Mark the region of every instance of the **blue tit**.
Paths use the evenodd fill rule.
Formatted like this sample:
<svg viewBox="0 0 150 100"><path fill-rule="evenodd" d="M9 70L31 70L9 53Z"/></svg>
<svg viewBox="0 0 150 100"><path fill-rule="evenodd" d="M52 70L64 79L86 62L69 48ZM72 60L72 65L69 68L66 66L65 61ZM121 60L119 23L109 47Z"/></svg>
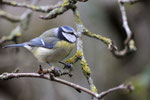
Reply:
<svg viewBox="0 0 150 100"><path fill-rule="evenodd" d="M76 41L78 37L77 33L76 32L72 27L68 26L62 26L60 27L59 27L48 30L38 37L35 38L27 42L20 44L16 44L4 46L4 48L13 47L24 47L28 50L32 52L35 57L36 58L37 58L39 62L49 63L49 64L58 62L62 60L68 56L73 49L75 45Z"/></svg>

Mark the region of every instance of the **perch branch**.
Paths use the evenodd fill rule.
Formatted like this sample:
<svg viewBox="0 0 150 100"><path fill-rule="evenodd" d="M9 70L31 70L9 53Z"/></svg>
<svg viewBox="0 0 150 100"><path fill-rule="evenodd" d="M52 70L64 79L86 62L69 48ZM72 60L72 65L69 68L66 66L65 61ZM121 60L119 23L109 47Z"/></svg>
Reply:
<svg viewBox="0 0 150 100"><path fill-rule="evenodd" d="M28 78L26 77L31 78L38 78L45 79L47 80L56 82L62 84L66 85L80 91L82 91L98 99L101 99L107 95L117 90L125 90L132 91L134 89L132 85L130 84L123 84L116 87L112 88L100 93L100 94L94 92L88 89L81 86L65 80L59 78L54 76L54 73L49 73L49 75L43 75L36 73L4 73L0 75L0 80L7 80L15 78L21 78L25 77ZM51 72L53 72L52 70Z"/></svg>

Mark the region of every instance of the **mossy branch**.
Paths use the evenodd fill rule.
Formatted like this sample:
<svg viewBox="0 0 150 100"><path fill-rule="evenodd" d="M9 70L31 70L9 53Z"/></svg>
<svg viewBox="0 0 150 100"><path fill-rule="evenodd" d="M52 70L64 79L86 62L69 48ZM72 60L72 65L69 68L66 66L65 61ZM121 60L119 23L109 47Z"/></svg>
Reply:
<svg viewBox="0 0 150 100"><path fill-rule="evenodd" d="M4 18L12 22L17 22L21 21L21 17L15 16L2 10L0 10L0 17Z"/></svg>
<svg viewBox="0 0 150 100"><path fill-rule="evenodd" d="M49 5L41 6L42 5L38 6L30 4L26 4L25 2L23 3L19 3L15 1L3 0L2 1L2 3L5 4L10 5L16 7L21 7L31 9L35 11L42 12L48 12L52 10L61 6L62 2L61 1L54 5L47 6Z"/></svg>
<svg viewBox="0 0 150 100"><path fill-rule="evenodd" d="M39 17L46 20L50 19L58 17L57 16L62 14L68 10L73 8L77 2L76 0L64 0L64 2L62 3L60 7L56 8L51 11L45 16L41 16Z"/></svg>
<svg viewBox="0 0 150 100"><path fill-rule="evenodd" d="M21 34L23 34L25 30L27 30L31 16L32 12L33 11L28 9L19 17L18 24L16 27L16 28L13 29L8 36L2 36L0 40L0 44L1 44L8 41L15 41L13 42L17 43L17 38L21 36L23 35ZM39 0L33 0L32 4L35 5L38 1ZM5 17L6 19L6 16Z"/></svg>
<svg viewBox="0 0 150 100"><path fill-rule="evenodd" d="M81 51L77 50L74 56L70 58L65 61L67 63L72 64L76 63L79 59L81 59L83 55Z"/></svg>
<svg viewBox="0 0 150 100"><path fill-rule="evenodd" d="M77 50L81 52L82 55L80 63L81 63L81 66L83 73L87 80L90 86L91 91L95 92L96 93L97 93L97 89L93 82L93 79L91 77L91 71L86 60L84 56L83 47L82 41L83 42L81 38L82 36L82 34L84 30L82 22L80 19L80 16L79 11L78 13L76 6L74 10L73 8L74 18L76 25L78 36L80 36L77 40Z"/></svg>

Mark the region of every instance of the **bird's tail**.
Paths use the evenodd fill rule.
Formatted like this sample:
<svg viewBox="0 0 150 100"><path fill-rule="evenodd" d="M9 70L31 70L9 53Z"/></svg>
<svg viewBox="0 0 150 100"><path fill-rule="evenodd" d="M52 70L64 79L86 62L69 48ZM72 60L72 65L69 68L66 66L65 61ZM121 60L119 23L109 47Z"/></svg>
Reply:
<svg viewBox="0 0 150 100"><path fill-rule="evenodd" d="M7 45L3 47L3 48L16 47L24 47L26 45L24 44L15 44L11 45Z"/></svg>

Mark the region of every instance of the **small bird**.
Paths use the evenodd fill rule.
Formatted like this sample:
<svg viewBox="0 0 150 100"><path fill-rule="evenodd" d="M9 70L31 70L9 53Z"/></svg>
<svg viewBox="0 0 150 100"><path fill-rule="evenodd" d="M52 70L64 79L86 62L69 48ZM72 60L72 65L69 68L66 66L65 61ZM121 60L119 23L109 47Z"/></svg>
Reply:
<svg viewBox="0 0 150 100"><path fill-rule="evenodd" d="M48 30L42 34L40 36L33 39L27 42L20 44L16 44L4 46L4 48L13 47L24 47L28 50L32 52L35 57L36 58L37 58L39 62L49 63L47 64L55 63L61 61L68 56L73 49L75 45L76 41L78 37L77 33L76 32L72 27L68 26L62 26L60 27L59 27Z"/></svg>

